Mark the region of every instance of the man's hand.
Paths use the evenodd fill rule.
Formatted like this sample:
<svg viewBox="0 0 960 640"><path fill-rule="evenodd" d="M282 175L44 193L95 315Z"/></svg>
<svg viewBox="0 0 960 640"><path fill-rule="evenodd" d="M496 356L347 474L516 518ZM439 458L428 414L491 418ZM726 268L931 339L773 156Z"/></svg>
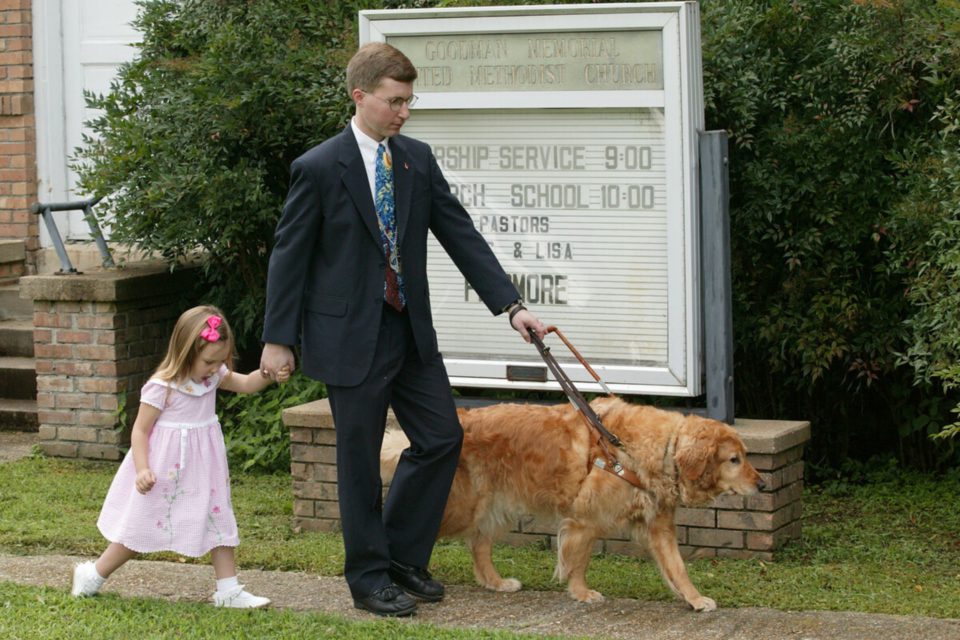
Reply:
<svg viewBox="0 0 960 640"><path fill-rule="evenodd" d="M272 381L276 382L280 380L280 371L287 367L287 372L293 372L295 365L295 359L292 351L288 346L268 343L263 348L260 366L261 375L269 376Z"/></svg>
<svg viewBox="0 0 960 640"><path fill-rule="evenodd" d="M547 328L539 319L526 309L516 313L511 321L511 326L520 333L524 340L529 343L532 341L527 328L533 328L537 335L542 341L545 337L547 332Z"/></svg>

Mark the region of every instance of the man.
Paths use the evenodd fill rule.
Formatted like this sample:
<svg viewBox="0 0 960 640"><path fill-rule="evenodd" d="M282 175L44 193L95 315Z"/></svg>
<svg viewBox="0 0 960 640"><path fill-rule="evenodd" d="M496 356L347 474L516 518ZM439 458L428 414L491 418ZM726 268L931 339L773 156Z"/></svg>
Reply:
<svg viewBox="0 0 960 640"><path fill-rule="evenodd" d="M433 326L426 273L428 228L433 233L492 313L508 312L512 326L529 342L528 327L544 337L546 327L522 306L517 291L449 187L427 145L397 134L410 115L416 69L402 53L384 42L363 45L347 67L347 84L357 112L345 131L299 157L292 165L290 191L276 234L276 245L270 260L261 370L271 376L294 361L290 347L302 336L302 369L307 376L325 382L336 428L339 502L346 556L344 573L357 607L381 615L410 615L418 606L406 593L431 602L442 599L445 587L426 571L458 461L463 436ZM382 486L379 475L379 452L389 405L412 443L401 459L385 504L381 506Z"/></svg>

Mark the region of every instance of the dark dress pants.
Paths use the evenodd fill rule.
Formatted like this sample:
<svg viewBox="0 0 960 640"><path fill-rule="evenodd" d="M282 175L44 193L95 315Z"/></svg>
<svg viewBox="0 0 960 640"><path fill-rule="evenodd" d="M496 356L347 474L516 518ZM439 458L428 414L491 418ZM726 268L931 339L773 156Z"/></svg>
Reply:
<svg viewBox="0 0 960 640"><path fill-rule="evenodd" d="M440 354L425 364L420 360L406 311L398 312L384 303L384 308L375 356L369 374L360 385L352 387L327 386L336 432L339 505L345 549L345 577L354 598L361 598L391 583L386 571L393 560L424 568L428 566L458 462L463 437L448 379ZM385 503L382 499L379 458L387 412L390 405L412 445L402 455Z"/></svg>

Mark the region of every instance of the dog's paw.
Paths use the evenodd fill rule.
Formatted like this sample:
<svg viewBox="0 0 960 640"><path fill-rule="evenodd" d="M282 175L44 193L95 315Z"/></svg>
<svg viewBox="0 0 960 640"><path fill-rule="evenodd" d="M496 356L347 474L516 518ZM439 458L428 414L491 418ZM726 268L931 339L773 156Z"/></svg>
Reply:
<svg viewBox="0 0 960 640"><path fill-rule="evenodd" d="M492 590L500 592L516 592L520 590L523 584L518 580L510 578L512 579L503 579L493 586L492 585Z"/></svg>
<svg viewBox="0 0 960 640"><path fill-rule="evenodd" d="M596 591L587 589L581 592L573 593L575 592L570 592L570 596L579 602L591 604L602 602L604 599L603 595Z"/></svg>
<svg viewBox="0 0 960 640"><path fill-rule="evenodd" d="M718 608L716 603L713 599L701 596L699 598L694 600L689 603L694 610L698 612L705 612L714 611Z"/></svg>

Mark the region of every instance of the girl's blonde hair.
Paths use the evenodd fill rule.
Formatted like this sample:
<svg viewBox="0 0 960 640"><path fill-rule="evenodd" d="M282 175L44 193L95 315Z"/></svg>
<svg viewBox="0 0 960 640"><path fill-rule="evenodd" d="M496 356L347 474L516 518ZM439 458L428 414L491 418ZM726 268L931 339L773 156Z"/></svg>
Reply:
<svg viewBox="0 0 960 640"><path fill-rule="evenodd" d="M233 372L234 338L229 324L221 311L213 306L205 305L189 309L180 316L173 330L166 355L152 377L169 382L182 382L188 377L203 347L212 342L201 336L202 332L209 327L208 320L211 316L218 316L221 321L215 330L220 334L216 343L226 342L229 346L229 355L225 363L229 370Z"/></svg>

